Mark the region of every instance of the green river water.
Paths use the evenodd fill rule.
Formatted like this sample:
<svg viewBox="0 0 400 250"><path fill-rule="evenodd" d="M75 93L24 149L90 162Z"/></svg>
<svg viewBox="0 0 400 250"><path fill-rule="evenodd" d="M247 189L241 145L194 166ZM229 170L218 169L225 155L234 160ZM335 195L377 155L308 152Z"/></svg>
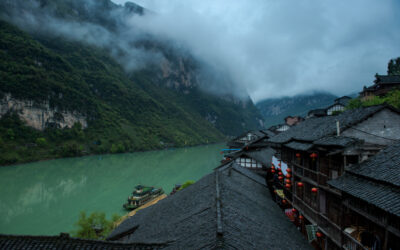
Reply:
<svg viewBox="0 0 400 250"><path fill-rule="evenodd" d="M62 232L69 232L74 229L74 225L81 211L91 212L96 211L105 212L109 219L114 212L122 216L126 213L121 206L136 185L141 184L161 187L168 193L172 190L174 183L182 183L188 180L197 180L209 173L218 165L221 159L220 150L223 146L222 144L169 150L111 155L93 156L53 160L0 168L0 234L56 235Z"/></svg>

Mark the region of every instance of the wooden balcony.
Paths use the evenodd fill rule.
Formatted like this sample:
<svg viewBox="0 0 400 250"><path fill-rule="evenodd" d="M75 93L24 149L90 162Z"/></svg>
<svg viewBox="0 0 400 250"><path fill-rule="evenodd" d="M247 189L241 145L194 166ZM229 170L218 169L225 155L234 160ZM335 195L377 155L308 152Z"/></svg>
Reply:
<svg viewBox="0 0 400 250"><path fill-rule="evenodd" d="M365 247L358 241L349 234L345 232L343 232L343 241L344 243L343 248L347 250L369 250L369 249Z"/></svg>
<svg viewBox="0 0 400 250"><path fill-rule="evenodd" d="M318 220L318 212L309 205L299 198L298 196L294 195L293 196L293 206L298 209L301 213L305 215L307 219L311 221L313 224L317 224Z"/></svg>
<svg viewBox="0 0 400 250"><path fill-rule="evenodd" d="M318 184L318 174L317 172L304 167L299 165L299 164L292 162L292 164L294 167L294 173L297 175L301 177L306 181L315 186L319 185Z"/></svg>
<svg viewBox="0 0 400 250"><path fill-rule="evenodd" d="M336 243L336 245L340 247L341 245L341 238L342 233L341 228L332 221L327 217L323 214L320 213L319 216L318 225L321 229L330 239Z"/></svg>

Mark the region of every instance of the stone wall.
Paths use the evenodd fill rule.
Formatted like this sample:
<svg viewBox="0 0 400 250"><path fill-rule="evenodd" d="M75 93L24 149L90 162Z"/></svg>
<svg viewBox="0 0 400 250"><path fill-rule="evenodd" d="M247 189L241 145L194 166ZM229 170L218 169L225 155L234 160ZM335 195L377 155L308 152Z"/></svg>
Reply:
<svg viewBox="0 0 400 250"><path fill-rule="evenodd" d="M76 112L62 111L55 109L50 108L49 102L37 103L31 100L21 100L13 98L10 94L5 94L1 100L0 98L0 118L4 115L9 112L17 112L21 120L25 121L27 125L39 130L43 130L48 127L55 127L60 128L71 127L78 122L82 125L82 129L87 127L87 120L85 116Z"/></svg>

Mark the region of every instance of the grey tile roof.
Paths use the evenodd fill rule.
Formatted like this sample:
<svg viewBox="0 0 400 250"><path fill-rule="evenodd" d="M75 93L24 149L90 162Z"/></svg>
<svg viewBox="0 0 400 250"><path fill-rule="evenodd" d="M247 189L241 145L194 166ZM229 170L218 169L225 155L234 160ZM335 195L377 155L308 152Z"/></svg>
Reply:
<svg viewBox="0 0 400 250"><path fill-rule="evenodd" d="M293 139L304 141L314 141L324 137L336 134L336 121L338 120L340 123L340 127L342 131L346 128L358 123L366 119L371 116L375 113L389 106L379 105L364 108L360 108L346 111L336 116L328 116L311 118L307 119L301 123L287 131L270 138L270 141L274 143L283 143L288 142Z"/></svg>
<svg viewBox="0 0 400 250"><path fill-rule="evenodd" d="M376 78L375 82L381 84L388 84L399 83L400 85L400 75L377 75Z"/></svg>
<svg viewBox="0 0 400 250"><path fill-rule="evenodd" d="M71 238L67 236L32 236L10 235L0 235L0 249L14 249L18 250L29 249L89 249L87 250L96 249L140 249L160 249L166 246L165 244L150 244L132 243L128 244L124 243L109 242L93 240L87 240L75 238Z"/></svg>
<svg viewBox="0 0 400 250"><path fill-rule="evenodd" d="M265 148L259 148L255 150L247 151L243 151L243 155L247 156L267 166L271 164L273 155L275 154L275 150L269 147Z"/></svg>
<svg viewBox="0 0 400 250"><path fill-rule="evenodd" d="M397 216L400 216L400 142L397 142L360 164L354 165L347 169L345 174L337 179L329 181L328 183L338 189L351 195L361 199L382 209Z"/></svg>
<svg viewBox="0 0 400 250"><path fill-rule="evenodd" d="M383 182L399 187L400 187L400 142L397 142L378 153L374 156L368 159L361 164L350 167L347 171L353 174Z"/></svg>
<svg viewBox="0 0 400 250"><path fill-rule="evenodd" d="M324 137L313 142L314 145L329 146L338 146L345 147L356 142L357 141L356 139L342 136L326 136L328 137Z"/></svg>
<svg viewBox="0 0 400 250"><path fill-rule="evenodd" d="M338 189L353 196L363 200L370 204L372 204L396 216L400 216L400 188L387 185L367 179L359 177L350 173L345 173L344 175L335 180L328 181L329 184Z"/></svg>
<svg viewBox="0 0 400 250"><path fill-rule="evenodd" d="M291 142L290 142L284 145L287 147L295 150L297 150L306 151L310 149L311 147L312 149L313 144L309 143L302 143L293 141Z"/></svg>
<svg viewBox="0 0 400 250"><path fill-rule="evenodd" d="M137 241L146 242L152 241L171 242L166 249L213 249L217 248L228 249L312 249L306 240L297 230L271 198L270 193L263 178L254 173L235 164L231 163L217 169L212 173L204 177L194 184L148 208L139 211L136 215L125 221L111 233L110 238L118 239L118 235L133 229L134 232L119 239L128 242L133 242Z"/></svg>

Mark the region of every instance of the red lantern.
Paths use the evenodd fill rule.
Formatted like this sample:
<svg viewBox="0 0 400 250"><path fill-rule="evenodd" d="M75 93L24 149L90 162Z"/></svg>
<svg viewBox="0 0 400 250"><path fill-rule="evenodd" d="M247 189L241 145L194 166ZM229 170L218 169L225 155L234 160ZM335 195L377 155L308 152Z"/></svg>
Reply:
<svg viewBox="0 0 400 250"><path fill-rule="evenodd" d="M300 153L296 153L296 157L299 158L301 157L301 154Z"/></svg>
<svg viewBox="0 0 400 250"><path fill-rule="evenodd" d="M305 217L301 215L300 214L298 218L301 220L305 219L303 218Z"/></svg>
<svg viewBox="0 0 400 250"><path fill-rule="evenodd" d="M273 166L272 164L271 169L275 169L274 164Z"/></svg>
<svg viewBox="0 0 400 250"><path fill-rule="evenodd" d="M275 173L276 172L275 169L271 169L271 173Z"/></svg>
<svg viewBox="0 0 400 250"><path fill-rule="evenodd" d="M281 182L283 180L283 176L279 176L278 178Z"/></svg>
<svg viewBox="0 0 400 250"><path fill-rule="evenodd" d="M297 186L301 188L302 187L305 185L301 182L299 182L298 181Z"/></svg>
<svg viewBox="0 0 400 250"><path fill-rule="evenodd" d="M283 174L280 170L278 173L279 176L282 176Z"/></svg>
<svg viewBox="0 0 400 250"><path fill-rule="evenodd" d="M281 171L281 168L279 166L277 170L280 171Z"/></svg>
<svg viewBox="0 0 400 250"><path fill-rule="evenodd" d="M288 172L286 173L291 173L293 171L289 168L288 167L286 171Z"/></svg>
<svg viewBox="0 0 400 250"><path fill-rule="evenodd" d="M317 154L315 153L313 153L309 156L313 159L317 158Z"/></svg>
<svg viewBox="0 0 400 250"><path fill-rule="evenodd" d="M291 178L291 176L288 172L288 175L287 173L285 177L287 178Z"/></svg>
<svg viewBox="0 0 400 250"><path fill-rule="evenodd" d="M274 191L275 195L277 192L275 189Z"/></svg>
<svg viewBox="0 0 400 250"><path fill-rule="evenodd" d="M314 187L311 189L312 194L313 193L317 193L318 192L318 188Z"/></svg>
<svg viewBox="0 0 400 250"><path fill-rule="evenodd" d="M324 235L320 232L318 231L317 230L316 235L319 239L320 238Z"/></svg>
<svg viewBox="0 0 400 250"><path fill-rule="evenodd" d="M287 202L284 198L282 201L283 204L286 204Z"/></svg>
<svg viewBox="0 0 400 250"><path fill-rule="evenodd" d="M286 184L287 183L291 183L290 179L285 179Z"/></svg>
<svg viewBox="0 0 400 250"><path fill-rule="evenodd" d="M298 211L294 208L292 208L292 212L295 213Z"/></svg>
<svg viewBox="0 0 400 250"><path fill-rule="evenodd" d="M291 184L287 183L286 185L285 183L285 187L288 189L292 188L291 187Z"/></svg>

